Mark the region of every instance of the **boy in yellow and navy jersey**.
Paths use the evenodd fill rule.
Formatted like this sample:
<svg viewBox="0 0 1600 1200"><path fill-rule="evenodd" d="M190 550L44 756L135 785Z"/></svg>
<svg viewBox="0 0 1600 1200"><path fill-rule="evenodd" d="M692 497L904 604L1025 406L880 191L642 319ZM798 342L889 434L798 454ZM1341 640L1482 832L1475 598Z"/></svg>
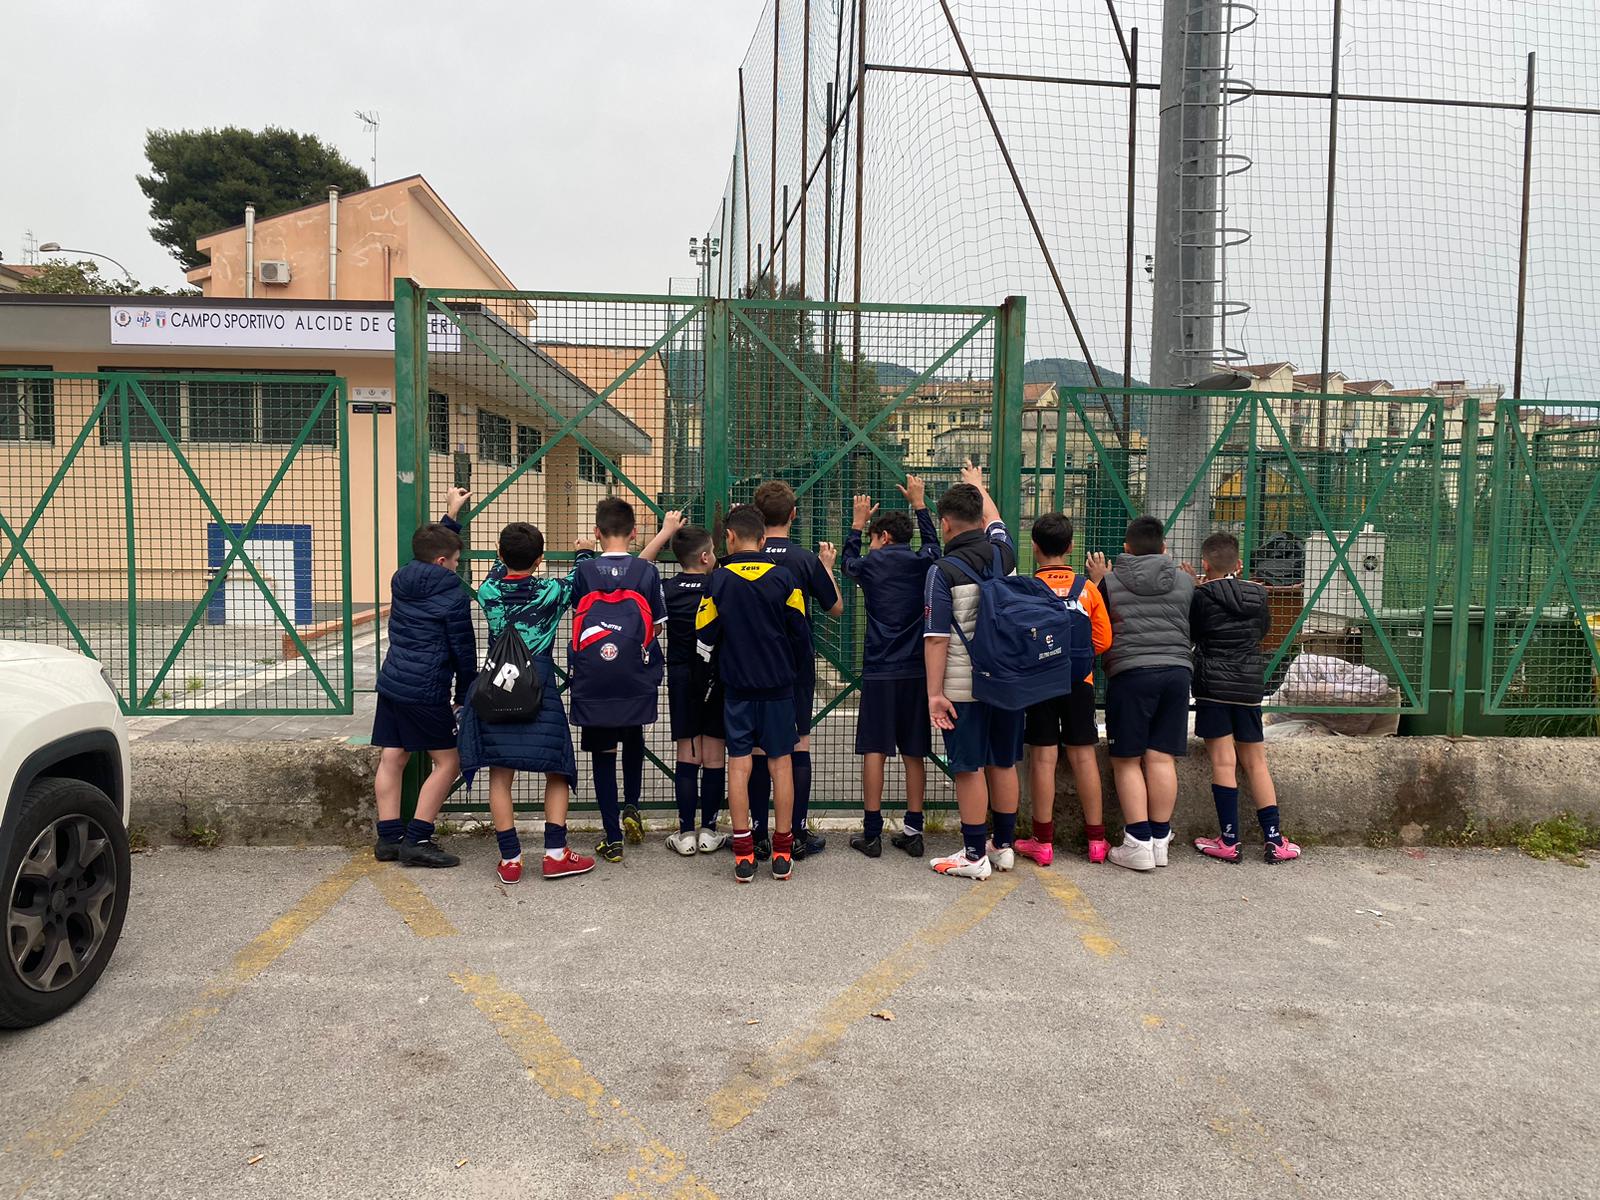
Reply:
<svg viewBox="0 0 1600 1200"><path fill-rule="evenodd" d="M756 862L750 810L749 786L754 750L759 748L766 757L772 784L775 814L771 867L775 879L787 879L792 872L794 790L791 758L797 740L794 704L795 685L812 661L813 650L804 597L788 569L762 553L766 525L751 505L733 507L725 519L728 555L711 577L696 618L697 652L708 663L714 651L725 692L724 720L728 775L728 804L733 826L736 882L747 883L754 879Z"/></svg>

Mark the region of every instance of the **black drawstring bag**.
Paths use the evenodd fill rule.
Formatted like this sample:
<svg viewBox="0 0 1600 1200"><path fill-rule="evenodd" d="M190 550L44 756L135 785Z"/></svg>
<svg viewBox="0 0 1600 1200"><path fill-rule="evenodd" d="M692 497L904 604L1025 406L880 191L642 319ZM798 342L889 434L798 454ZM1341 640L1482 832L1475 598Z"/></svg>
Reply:
<svg viewBox="0 0 1600 1200"><path fill-rule="evenodd" d="M533 721L542 707L542 682L533 658L515 629L508 624L491 647L473 689L471 702L479 718L487 724L498 724Z"/></svg>

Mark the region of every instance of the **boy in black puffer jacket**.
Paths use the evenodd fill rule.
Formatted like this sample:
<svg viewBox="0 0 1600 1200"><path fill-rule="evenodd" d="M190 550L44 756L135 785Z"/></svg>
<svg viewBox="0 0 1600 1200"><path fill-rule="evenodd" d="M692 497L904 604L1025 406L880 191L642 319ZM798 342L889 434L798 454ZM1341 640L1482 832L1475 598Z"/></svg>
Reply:
<svg viewBox="0 0 1600 1200"><path fill-rule="evenodd" d="M377 679L377 701L371 744L382 749L375 781L377 824L376 859L414 867L455 867L460 859L441 849L433 839L434 821L459 771L454 707L459 707L478 669L470 596L455 573L463 550L456 518L471 494L457 487L450 492L446 517L439 523L422 526L412 536L413 559L398 570L391 581L391 603L386 630L388 648ZM433 768L418 795L416 813L408 827L401 819L402 776L412 752L428 752Z"/></svg>
<svg viewBox="0 0 1600 1200"><path fill-rule="evenodd" d="M1224 861L1239 862L1237 769L1241 764L1249 780L1265 842L1266 862L1277 863L1300 857L1300 849L1281 835L1275 789L1266 763L1261 705L1264 693L1264 658L1259 644L1271 625L1266 589L1260 584L1240 579L1240 544L1232 534L1218 532L1202 542L1202 575L1191 603L1190 628L1194 644L1195 734L1205 740L1213 778L1212 790L1220 824L1220 837L1196 839L1194 846L1203 855Z"/></svg>

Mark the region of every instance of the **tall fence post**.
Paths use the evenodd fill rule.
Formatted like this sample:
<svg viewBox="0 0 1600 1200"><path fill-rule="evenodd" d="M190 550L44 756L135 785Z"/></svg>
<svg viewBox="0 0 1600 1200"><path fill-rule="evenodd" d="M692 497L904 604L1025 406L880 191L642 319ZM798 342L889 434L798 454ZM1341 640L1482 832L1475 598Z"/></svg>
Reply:
<svg viewBox="0 0 1600 1200"><path fill-rule="evenodd" d="M1025 337L1025 297L1011 296L1005 300L998 314L995 341L996 403L991 442L991 460L987 474L1002 519L1020 542L1022 436L1026 352Z"/></svg>
<svg viewBox="0 0 1600 1200"><path fill-rule="evenodd" d="M1469 391L1463 402L1463 419L1458 479L1456 546L1455 550L1456 582L1452 613L1450 658L1451 668L1451 695L1446 730L1449 736L1463 736L1465 731L1466 700L1473 568L1474 524L1476 505L1477 449L1479 437L1479 398Z"/></svg>
<svg viewBox="0 0 1600 1200"><path fill-rule="evenodd" d="M395 368L396 562L401 565L411 560L411 537L418 527L429 519L429 464L426 293L409 278L396 278L393 283L395 324ZM418 793L430 767L428 754L415 754L408 763L402 782L402 818L408 820L414 815Z"/></svg>
<svg viewBox="0 0 1600 1200"><path fill-rule="evenodd" d="M704 363L705 398L702 423L705 523L717 535L726 512L730 490L728 450L729 428L727 361L730 332L729 320L730 300L719 299L708 302L705 316Z"/></svg>

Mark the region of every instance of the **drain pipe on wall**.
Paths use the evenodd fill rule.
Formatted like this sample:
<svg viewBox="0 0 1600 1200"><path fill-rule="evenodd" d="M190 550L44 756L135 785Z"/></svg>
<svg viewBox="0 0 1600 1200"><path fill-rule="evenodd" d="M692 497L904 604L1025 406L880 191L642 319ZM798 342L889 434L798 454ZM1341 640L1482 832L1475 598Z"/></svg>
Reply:
<svg viewBox="0 0 1600 1200"><path fill-rule="evenodd" d="M245 207L244 223L245 231L245 298L252 298L254 293L255 259L254 231L255 227L255 206L248 203Z"/></svg>
<svg viewBox="0 0 1600 1200"><path fill-rule="evenodd" d="M329 214L328 219L329 241L329 258L328 273L329 299L337 299L337 266L338 246L337 241L339 192L337 188L330 187L328 193Z"/></svg>

